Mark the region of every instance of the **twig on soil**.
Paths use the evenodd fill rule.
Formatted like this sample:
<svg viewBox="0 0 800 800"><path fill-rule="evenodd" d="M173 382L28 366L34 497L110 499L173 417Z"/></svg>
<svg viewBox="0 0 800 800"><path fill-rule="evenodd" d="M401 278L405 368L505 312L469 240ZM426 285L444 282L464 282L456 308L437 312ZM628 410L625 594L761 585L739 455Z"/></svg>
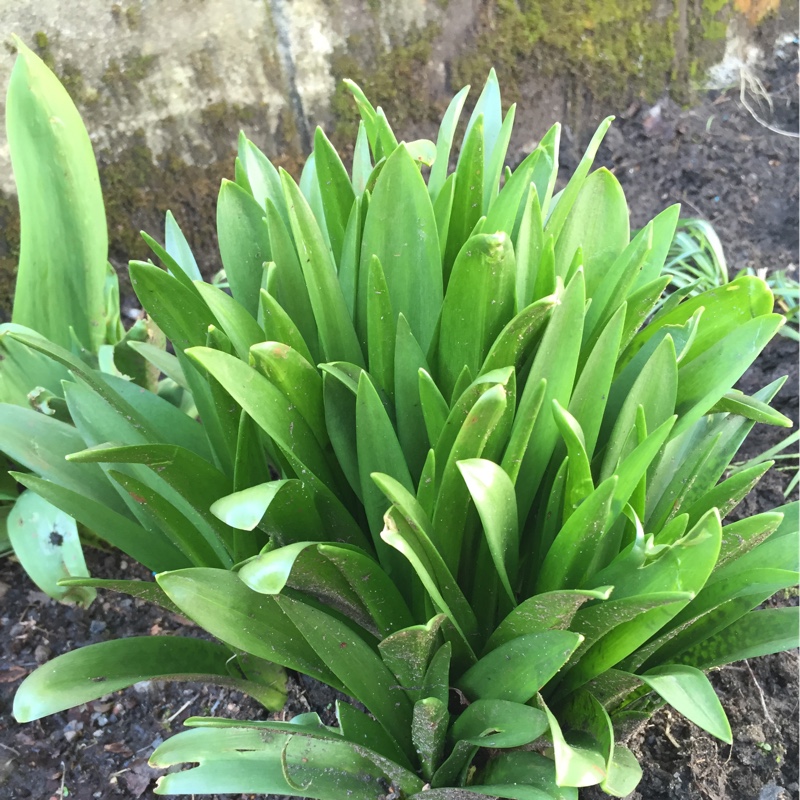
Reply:
<svg viewBox="0 0 800 800"><path fill-rule="evenodd" d="M800 133L784 130L773 126L760 117L747 100L747 89L757 96L764 98L771 111L773 107L772 101L769 95L760 79L748 70L743 67L740 70L740 101L744 107L758 124L770 131L776 134L793 138L800 138Z"/></svg>
<svg viewBox="0 0 800 800"><path fill-rule="evenodd" d="M195 701L199 698L200 694L199 692L187 701L173 714L168 718L167 717L166 723L170 723L173 721L185 710Z"/></svg>
<svg viewBox="0 0 800 800"><path fill-rule="evenodd" d="M2 743L0 743L0 747L13 753L18 757L21 757L21 754L17 750L12 747L9 746Z"/></svg>
<svg viewBox="0 0 800 800"><path fill-rule="evenodd" d="M764 714L767 720L777 729L777 725L768 710L764 693L757 679L755 674L747 661L745 661L745 664L758 693Z"/></svg>

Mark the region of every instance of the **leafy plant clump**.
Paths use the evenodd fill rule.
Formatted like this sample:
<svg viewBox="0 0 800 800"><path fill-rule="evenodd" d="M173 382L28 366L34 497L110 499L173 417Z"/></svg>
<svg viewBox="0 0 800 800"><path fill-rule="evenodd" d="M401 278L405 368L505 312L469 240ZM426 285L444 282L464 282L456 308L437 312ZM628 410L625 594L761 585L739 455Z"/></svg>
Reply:
<svg viewBox="0 0 800 800"><path fill-rule="evenodd" d="M284 697L282 666L318 679L362 704L337 703L335 727L310 712L286 722L194 718L151 756L154 766L196 765L161 778L159 794L272 793L329 800L362 798L575 800L579 786L600 785L609 796L626 796L642 775L624 736L664 701L725 742L732 736L705 669L797 645L797 608L753 610L797 579L797 504L726 524L722 522L769 467L763 463L724 478L741 442L756 423L790 424L769 406L780 380L748 398L732 387L782 324L765 281L749 275L694 297L674 296L652 314L669 278L660 276L677 223L678 207L665 210L631 239L623 189L609 171L590 167L610 120L604 121L567 186L555 193L560 129L556 124L515 171L504 167L515 107L502 116L499 88L492 72L471 114L453 173L448 162L468 89L454 97L434 142L398 143L382 110L349 84L362 118L350 174L320 129L298 186L242 135L233 181L221 185L216 223L230 294L203 281L185 238L168 216L165 246L145 235L161 264L131 262L131 284L163 338L114 348L115 375L77 347L14 327L4 335L31 356L64 370L57 416L6 404L0 418L0 447L19 465L14 478L92 533L153 569L155 583L70 577L60 584L123 591L180 611L221 642L153 636L105 642L60 656L28 676L14 699L17 720L34 720L149 677L233 683L274 709ZM131 349L164 378L145 387L116 360Z"/></svg>

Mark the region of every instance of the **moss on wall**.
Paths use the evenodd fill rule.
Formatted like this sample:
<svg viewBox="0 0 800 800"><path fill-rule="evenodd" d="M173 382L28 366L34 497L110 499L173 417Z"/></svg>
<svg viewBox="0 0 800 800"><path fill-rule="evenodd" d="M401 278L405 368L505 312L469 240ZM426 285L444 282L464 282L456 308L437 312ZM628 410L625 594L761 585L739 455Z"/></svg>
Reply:
<svg viewBox="0 0 800 800"><path fill-rule="evenodd" d="M452 63L452 84L481 83L490 66L494 65L504 89L511 95L517 95L520 85L534 76L542 78L568 77L601 102L614 99L619 105L636 96L652 100L670 86L680 98L686 98L687 81L703 67L708 65L722 50L708 47L708 42L724 39L733 0L703 0L699 4L682 0L548 0L490 0L482 9L474 41ZM686 3L684 25L681 13L681 3Z"/></svg>

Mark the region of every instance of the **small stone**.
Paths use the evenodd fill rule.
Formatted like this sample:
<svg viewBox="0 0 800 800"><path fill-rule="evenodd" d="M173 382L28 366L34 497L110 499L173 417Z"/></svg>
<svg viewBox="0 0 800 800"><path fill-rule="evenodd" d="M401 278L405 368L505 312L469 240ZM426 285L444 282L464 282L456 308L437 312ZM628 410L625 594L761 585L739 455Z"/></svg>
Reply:
<svg viewBox="0 0 800 800"><path fill-rule="evenodd" d="M67 742L72 743L76 739L78 735L78 731L74 730L67 730L64 732L64 736Z"/></svg>
<svg viewBox="0 0 800 800"><path fill-rule="evenodd" d="M762 788L759 794L758 800L790 800L790 796L784 788L773 784L769 784Z"/></svg>
<svg viewBox="0 0 800 800"><path fill-rule="evenodd" d="M37 645L34 651L34 658L38 664L42 664L46 662L49 658L51 654L51 649L45 645L41 644Z"/></svg>
<svg viewBox="0 0 800 800"><path fill-rule="evenodd" d="M4 597L5 595L8 591L10 587L7 583L0 581L0 598Z"/></svg>
<svg viewBox="0 0 800 800"><path fill-rule="evenodd" d="M90 624L90 633L93 635L97 635L103 632L107 628L107 623L103 621L99 620L93 620Z"/></svg>

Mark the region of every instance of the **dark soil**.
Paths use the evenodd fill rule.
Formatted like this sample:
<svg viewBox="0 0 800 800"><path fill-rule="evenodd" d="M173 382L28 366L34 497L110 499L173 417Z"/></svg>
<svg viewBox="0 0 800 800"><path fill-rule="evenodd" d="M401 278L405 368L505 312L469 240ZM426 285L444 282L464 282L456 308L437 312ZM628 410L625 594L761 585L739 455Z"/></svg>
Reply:
<svg viewBox="0 0 800 800"><path fill-rule="evenodd" d="M201 685L146 683L85 706L26 725L16 725L11 715L12 696L21 679L45 660L79 646L113 637L162 633L197 635L188 622L138 601L109 593L99 598L89 611L59 605L37 591L13 560L0 561L0 595L2 599L0 679L0 797L38 800L107 798L151 798L157 772L147 766L147 757L162 740L179 729L186 716L203 714L241 718L264 718L263 708L237 693ZM738 90L709 95L697 107L682 111L667 100L655 107L632 107L620 115L598 158L616 172L627 193L635 226L640 226L670 203L682 201L684 215L711 219L725 244L732 275L744 267L797 270L798 232L797 141L768 131L740 104ZM719 743L670 710L660 711L630 742L644 766L644 778L631 800L787 800L798 797L798 654L786 653L728 666L711 676L732 724L735 740L733 747ZM778 336L740 385L751 392L782 374L790 376L775 405L798 424L798 361L797 344ZM798 130L797 56L775 57L760 76L775 105L772 113L762 102L757 109L775 128ZM333 693L307 679L292 674L286 717L312 709L331 720ZM748 514L781 505L788 475L772 471L741 507ZM117 555L93 552L88 555L92 574L146 577L138 566L128 564ZM757 425L741 455L754 456L785 436L784 431ZM565 175L573 170L580 152L565 136ZM797 598L786 596L776 602L797 604ZM591 790L584 793L586 800L599 796Z"/></svg>

